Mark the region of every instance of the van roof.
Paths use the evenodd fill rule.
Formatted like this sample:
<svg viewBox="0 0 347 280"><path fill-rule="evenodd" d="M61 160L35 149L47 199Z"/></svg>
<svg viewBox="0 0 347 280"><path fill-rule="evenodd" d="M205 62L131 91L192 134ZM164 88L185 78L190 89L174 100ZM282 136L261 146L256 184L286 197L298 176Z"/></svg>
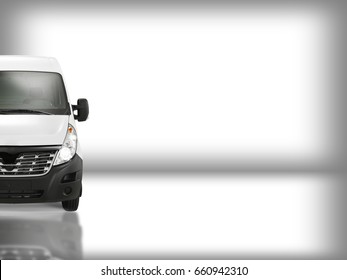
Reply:
<svg viewBox="0 0 347 280"><path fill-rule="evenodd" d="M50 72L54 72L62 74L61 68L58 62L55 58L49 57L28 56L18 55L0 55L0 71L35 71Z"/></svg>

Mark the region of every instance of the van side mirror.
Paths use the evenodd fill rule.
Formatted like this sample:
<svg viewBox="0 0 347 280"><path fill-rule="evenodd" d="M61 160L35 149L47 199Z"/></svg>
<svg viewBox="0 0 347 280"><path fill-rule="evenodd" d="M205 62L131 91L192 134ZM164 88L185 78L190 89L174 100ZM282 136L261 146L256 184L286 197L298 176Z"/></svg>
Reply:
<svg viewBox="0 0 347 280"><path fill-rule="evenodd" d="M74 119L75 119L79 121L86 121L88 117L89 113L89 105L87 99L78 99L77 104L78 105L72 105L72 107L73 111L77 110L77 115L74 114Z"/></svg>

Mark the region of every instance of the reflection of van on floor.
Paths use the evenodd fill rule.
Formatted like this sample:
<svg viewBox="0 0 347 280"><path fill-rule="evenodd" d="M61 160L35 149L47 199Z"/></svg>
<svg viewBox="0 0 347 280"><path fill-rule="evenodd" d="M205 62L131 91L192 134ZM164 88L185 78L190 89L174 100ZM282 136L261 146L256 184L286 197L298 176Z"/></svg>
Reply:
<svg viewBox="0 0 347 280"><path fill-rule="evenodd" d="M54 58L49 58L22 56L0 56L0 202L11 203L53 202L62 201L63 208L68 211L73 211L77 210L82 190L82 158L76 131L75 118L79 121L85 121L89 113L88 103L86 99L79 99L76 106L71 104L65 88L60 66ZM74 115L73 111L77 111L77 115Z"/></svg>
<svg viewBox="0 0 347 280"><path fill-rule="evenodd" d="M82 248L82 229L79 224L77 213L32 213L28 216L21 214L17 217L16 215L9 217L0 217L0 260L23 259L23 260L38 259L83 259Z"/></svg>

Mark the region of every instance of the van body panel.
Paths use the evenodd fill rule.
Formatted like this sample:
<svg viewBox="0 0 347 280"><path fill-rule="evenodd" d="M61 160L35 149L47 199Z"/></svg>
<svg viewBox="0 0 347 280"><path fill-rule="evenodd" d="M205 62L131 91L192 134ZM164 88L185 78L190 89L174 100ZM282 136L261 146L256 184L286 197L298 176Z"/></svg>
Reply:
<svg viewBox="0 0 347 280"><path fill-rule="evenodd" d="M20 56L4 55L0 57L0 71L32 71L53 72L61 74L63 73L59 64L55 58L40 57L26 56Z"/></svg>
<svg viewBox="0 0 347 280"><path fill-rule="evenodd" d="M69 115L0 115L0 146L29 146L52 145L61 145L65 138L68 125Z"/></svg>

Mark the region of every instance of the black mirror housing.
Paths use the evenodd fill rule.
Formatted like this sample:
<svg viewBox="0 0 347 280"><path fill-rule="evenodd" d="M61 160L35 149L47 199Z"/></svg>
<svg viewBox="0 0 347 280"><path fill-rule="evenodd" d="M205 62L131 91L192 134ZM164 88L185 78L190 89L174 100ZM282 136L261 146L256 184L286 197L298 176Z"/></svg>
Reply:
<svg viewBox="0 0 347 280"><path fill-rule="evenodd" d="M77 115L74 115L74 119L75 119L81 122L84 121L86 121L89 115L89 107L88 100L83 98L79 99L78 98L77 105L72 105L72 107L73 111L77 110Z"/></svg>

